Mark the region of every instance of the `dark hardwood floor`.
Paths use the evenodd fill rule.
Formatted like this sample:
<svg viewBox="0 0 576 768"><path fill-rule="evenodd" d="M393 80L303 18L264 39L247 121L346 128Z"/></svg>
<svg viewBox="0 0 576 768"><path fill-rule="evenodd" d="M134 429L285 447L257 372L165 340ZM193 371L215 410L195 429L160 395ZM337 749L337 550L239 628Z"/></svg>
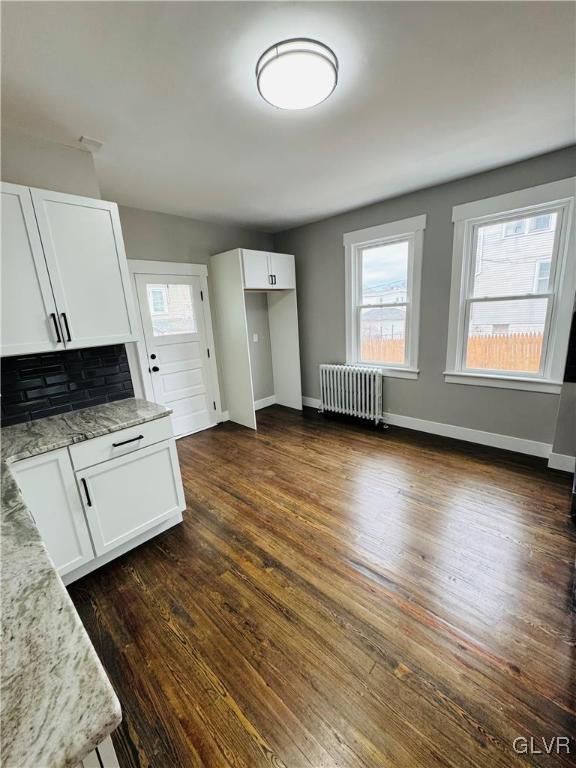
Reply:
<svg viewBox="0 0 576 768"><path fill-rule="evenodd" d="M228 423L177 442L188 506L184 523L71 586L70 592L121 701L125 719L113 739L122 767L364 768L574 766L576 742L571 742L572 754L514 754L514 738L534 736L534 746L544 753L541 737L576 735L574 614L570 610L576 531L569 519L571 478L546 469L544 461L393 428L387 432L274 407L259 412L258 434Z"/></svg>

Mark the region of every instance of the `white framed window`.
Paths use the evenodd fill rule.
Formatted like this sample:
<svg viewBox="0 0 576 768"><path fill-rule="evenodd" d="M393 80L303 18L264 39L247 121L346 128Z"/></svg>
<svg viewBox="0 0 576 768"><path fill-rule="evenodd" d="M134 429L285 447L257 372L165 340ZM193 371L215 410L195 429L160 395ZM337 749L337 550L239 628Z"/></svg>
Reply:
<svg viewBox="0 0 576 768"><path fill-rule="evenodd" d="M551 259L541 259L536 262L536 269L535 271L533 293L544 293L548 290L551 270Z"/></svg>
<svg viewBox="0 0 576 768"><path fill-rule="evenodd" d="M529 221L529 232L543 231L547 231L551 229L553 225L552 222L552 214L547 214L531 217Z"/></svg>
<svg viewBox="0 0 576 768"><path fill-rule="evenodd" d="M574 199L576 191L576 179L568 179L512 193L458 206L453 209L454 239L446 382L553 392L560 392L565 362L576 283L576 260L574 252Z"/></svg>
<svg viewBox="0 0 576 768"><path fill-rule="evenodd" d="M344 239L346 266L346 339L347 363L378 366L385 375L406 378L417 378L419 320L423 233L426 226L426 215L419 216L345 234Z"/></svg>
<svg viewBox="0 0 576 768"><path fill-rule="evenodd" d="M523 219L519 219L503 223L504 233L504 237L514 237L526 234L526 221Z"/></svg>

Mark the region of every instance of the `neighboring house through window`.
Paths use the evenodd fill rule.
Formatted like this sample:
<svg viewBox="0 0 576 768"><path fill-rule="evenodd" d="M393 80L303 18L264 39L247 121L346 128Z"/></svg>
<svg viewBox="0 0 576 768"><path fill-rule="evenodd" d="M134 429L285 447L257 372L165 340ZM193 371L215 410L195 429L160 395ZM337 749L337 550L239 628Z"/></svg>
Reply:
<svg viewBox="0 0 576 768"><path fill-rule="evenodd" d="M423 231L426 225L426 215L348 233L344 237L346 256L346 319L347 363L379 366L385 375L412 378L417 378L420 290Z"/></svg>
<svg viewBox="0 0 576 768"><path fill-rule="evenodd" d="M556 392L560 391L576 284L576 269L572 238L573 230L574 178L538 187L455 207L452 214L455 227L446 381Z"/></svg>
<svg viewBox="0 0 576 768"><path fill-rule="evenodd" d="M152 315L158 315L167 314L168 310L168 305L167 286L163 285L148 285L149 307Z"/></svg>

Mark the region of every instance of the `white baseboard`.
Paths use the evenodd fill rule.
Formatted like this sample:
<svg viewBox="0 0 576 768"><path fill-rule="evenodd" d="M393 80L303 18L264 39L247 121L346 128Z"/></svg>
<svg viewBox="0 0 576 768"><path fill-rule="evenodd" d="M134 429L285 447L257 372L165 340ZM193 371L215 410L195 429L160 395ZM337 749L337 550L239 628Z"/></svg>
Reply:
<svg viewBox="0 0 576 768"><path fill-rule="evenodd" d="M228 410L224 410L221 414L221 422L225 422L229 420L230 420L229 412Z"/></svg>
<svg viewBox="0 0 576 768"><path fill-rule="evenodd" d="M414 430L461 440L478 444L545 458L550 456L552 446L547 443L530 440L443 423L426 420L413 417L385 412L384 417L384 422L392 425ZM303 404L310 407L319 408L320 400L316 398L303 397Z"/></svg>
<svg viewBox="0 0 576 768"><path fill-rule="evenodd" d="M530 455L547 458L550 454L552 446L547 443L524 439L502 434L489 432L443 423L420 419L412 417L384 412L385 423L406 428L488 446Z"/></svg>
<svg viewBox="0 0 576 768"><path fill-rule="evenodd" d="M550 468L567 472L572 473L576 472L576 457L557 453L551 452L549 457L548 464Z"/></svg>
<svg viewBox="0 0 576 768"><path fill-rule="evenodd" d="M255 410L257 410L268 407L276 403L276 399L275 395L273 395L268 397L257 400L255 400L254 405Z"/></svg>

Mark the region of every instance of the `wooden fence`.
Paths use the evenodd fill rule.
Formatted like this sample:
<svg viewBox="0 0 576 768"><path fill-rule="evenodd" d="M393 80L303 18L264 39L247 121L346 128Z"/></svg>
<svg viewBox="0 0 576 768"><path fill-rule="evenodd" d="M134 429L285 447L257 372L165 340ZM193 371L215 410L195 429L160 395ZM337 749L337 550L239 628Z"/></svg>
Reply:
<svg viewBox="0 0 576 768"><path fill-rule="evenodd" d="M542 333L519 333L515 334L500 334L468 337L466 367L470 368L535 372L539 371L543 337ZM362 361L367 362L403 363L405 354L405 339L393 339L363 338L362 343Z"/></svg>

